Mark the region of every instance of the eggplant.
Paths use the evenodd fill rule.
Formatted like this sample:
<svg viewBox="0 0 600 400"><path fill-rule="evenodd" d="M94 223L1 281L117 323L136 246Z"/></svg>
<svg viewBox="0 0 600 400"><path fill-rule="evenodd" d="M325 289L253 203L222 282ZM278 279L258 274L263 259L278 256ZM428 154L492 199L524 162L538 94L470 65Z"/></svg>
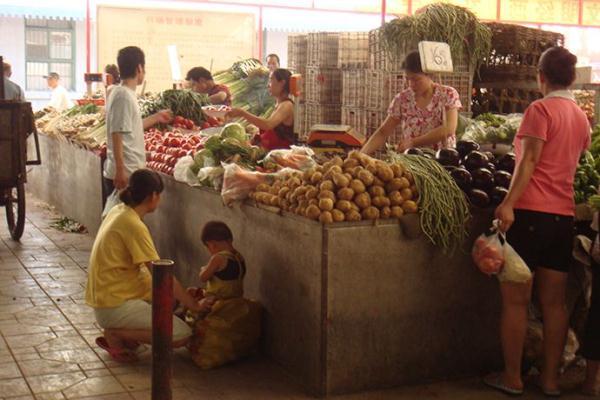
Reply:
<svg viewBox="0 0 600 400"><path fill-rule="evenodd" d="M469 171L462 167L460 167L451 172L452 177L460 188L464 191L467 192L472 188L472 184L473 180L471 175Z"/></svg>
<svg viewBox="0 0 600 400"><path fill-rule="evenodd" d="M484 153L477 151L473 151L467 155L463 160L463 164L466 168L468 170L472 172L473 171L480 168L484 168L488 166L489 162L488 158Z"/></svg>
<svg viewBox="0 0 600 400"><path fill-rule="evenodd" d="M495 164L491 162L485 167L488 169L493 173L495 173L497 169Z"/></svg>
<svg viewBox="0 0 600 400"><path fill-rule="evenodd" d="M484 152L484 153L488 158L488 159L492 164L496 159L495 155L492 152L488 151Z"/></svg>
<svg viewBox="0 0 600 400"><path fill-rule="evenodd" d="M438 150L436 154L436 159L441 165L448 166L453 166L457 167L460 162L460 155L457 150L450 148L443 148Z"/></svg>
<svg viewBox="0 0 600 400"><path fill-rule="evenodd" d="M503 188L507 189L511 186L510 185L512 179L512 175L509 173L505 171L501 170L494 172L494 180L496 185Z"/></svg>
<svg viewBox="0 0 600 400"><path fill-rule="evenodd" d="M469 140L462 140L457 142L456 147L457 150L462 158L463 158L469 154L470 152L479 150L480 147L479 144L473 141Z"/></svg>
<svg viewBox="0 0 600 400"><path fill-rule="evenodd" d="M514 172L516 161L515 155L512 153L508 153L501 157L498 163L498 169L508 172L511 174Z"/></svg>
<svg viewBox="0 0 600 400"><path fill-rule="evenodd" d="M415 155L423 156L423 152L421 149L417 148L409 148L404 151L404 154Z"/></svg>
<svg viewBox="0 0 600 400"><path fill-rule="evenodd" d="M472 171L473 185L474 188L479 189L486 191L494 187L494 175L489 169L485 168L479 168L479 169Z"/></svg>
<svg viewBox="0 0 600 400"><path fill-rule="evenodd" d="M484 191L477 189L472 189L468 192L468 196L471 203L472 204L477 207L484 208L490 205L490 199L487 193Z"/></svg>
<svg viewBox="0 0 600 400"><path fill-rule="evenodd" d="M504 199L508 193L507 189L503 187L496 186L489 192L489 196L490 200L493 205L499 205Z"/></svg>
<svg viewBox="0 0 600 400"><path fill-rule="evenodd" d="M452 172L458 168L459 167L449 165L445 165L443 166L446 171L451 174Z"/></svg>

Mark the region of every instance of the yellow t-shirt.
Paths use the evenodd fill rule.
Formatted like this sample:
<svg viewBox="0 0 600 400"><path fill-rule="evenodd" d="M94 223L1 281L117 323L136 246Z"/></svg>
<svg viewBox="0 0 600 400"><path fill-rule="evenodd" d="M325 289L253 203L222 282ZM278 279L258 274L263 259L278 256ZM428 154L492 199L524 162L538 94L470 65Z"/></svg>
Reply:
<svg viewBox="0 0 600 400"><path fill-rule="evenodd" d="M150 300L152 288L151 274L143 264L159 259L158 255L148 228L134 210L125 204L119 204L110 211L102 223L94 243L91 254L86 291L86 303L95 308L105 308L121 306L126 300L137 299Z"/></svg>

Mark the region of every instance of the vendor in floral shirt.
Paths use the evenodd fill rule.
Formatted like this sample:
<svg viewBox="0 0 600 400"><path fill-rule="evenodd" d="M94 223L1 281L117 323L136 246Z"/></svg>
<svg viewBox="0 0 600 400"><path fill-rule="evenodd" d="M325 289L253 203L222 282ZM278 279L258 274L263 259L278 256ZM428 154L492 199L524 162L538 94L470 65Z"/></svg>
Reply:
<svg viewBox="0 0 600 400"><path fill-rule="evenodd" d="M414 147L428 147L436 150L440 148L454 147L456 140L455 134L458 118L458 110L462 107L458 93L454 88L436 83L426 74L422 70L419 52L415 51L409 54L404 61L404 68L409 87L395 96L388 110L388 116L384 122L369 139L361 151L367 154L373 153L383 147L386 141L394 132L397 127L401 125L401 139L397 146L399 152Z"/></svg>

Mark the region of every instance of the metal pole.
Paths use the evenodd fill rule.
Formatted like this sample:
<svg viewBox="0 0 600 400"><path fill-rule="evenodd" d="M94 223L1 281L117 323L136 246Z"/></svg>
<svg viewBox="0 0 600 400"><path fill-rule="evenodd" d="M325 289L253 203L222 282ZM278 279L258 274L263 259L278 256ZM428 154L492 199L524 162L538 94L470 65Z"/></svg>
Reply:
<svg viewBox="0 0 600 400"><path fill-rule="evenodd" d="M3 62L3 58L4 57L0 56L0 100L4 100L5 99L4 86L4 78L5 80L4 73Z"/></svg>
<svg viewBox="0 0 600 400"><path fill-rule="evenodd" d="M263 6L259 7L258 38L258 47L259 45L258 53L258 57L261 62L263 62L263 40L264 42L263 33Z"/></svg>
<svg viewBox="0 0 600 400"><path fill-rule="evenodd" d="M386 22L386 0L382 0L381 11L381 25L384 26Z"/></svg>
<svg viewBox="0 0 600 400"><path fill-rule="evenodd" d="M173 325L172 321L173 297L173 270L174 262L170 260L159 260L152 263L152 282L153 287L152 300L152 400L171 400L172 396L171 385L172 367L171 363L172 349L172 335Z"/></svg>
<svg viewBox="0 0 600 400"><path fill-rule="evenodd" d="M91 72L91 28L90 5L90 0L87 0L86 3L86 72L89 73Z"/></svg>

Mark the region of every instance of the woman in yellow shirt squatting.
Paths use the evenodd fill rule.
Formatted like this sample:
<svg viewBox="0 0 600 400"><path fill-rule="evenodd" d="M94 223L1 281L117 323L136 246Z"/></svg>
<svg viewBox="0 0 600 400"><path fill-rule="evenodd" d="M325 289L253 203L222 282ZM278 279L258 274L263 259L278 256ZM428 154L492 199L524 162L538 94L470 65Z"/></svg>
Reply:
<svg viewBox="0 0 600 400"><path fill-rule="evenodd" d="M152 308L150 303L152 290L151 262L160 259L147 226L143 222L144 216L156 210L159 204L163 185L161 178L157 173L146 169L136 170L131 176L128 185L120 194L121 204L114 207L104 219L95 240L91 254L86 291L86 303L94 309L96 320L104 330L104 335L96 339L97 345L107 351L114 360L121 362L132 362L137 360L135 350L141 343L150 344L152 337ZM210 310L214 300L210 298L195 300L182 286L174 277L174 298L194 312L205 312ZM190 327L181 319L173 317L173 347L179 347L187 344L192 333Z"/></svg>
<svg viewBox="0 0 600 400"><path fill-rule="evenodd" d="M243 257L233 246L233 234L225 223L217 221L207 222L203 229L201 239L211 256L207 265L200 270L199 279L206 284L205 290L192 288L188 290L195 298L214 301L211 311L194 315L194 334L188 346L195 363L203 369L210 369L249 355L256 349L260 333L260 307L258 303L244 298L243 279L246 273L246 265Z"/></svg>

